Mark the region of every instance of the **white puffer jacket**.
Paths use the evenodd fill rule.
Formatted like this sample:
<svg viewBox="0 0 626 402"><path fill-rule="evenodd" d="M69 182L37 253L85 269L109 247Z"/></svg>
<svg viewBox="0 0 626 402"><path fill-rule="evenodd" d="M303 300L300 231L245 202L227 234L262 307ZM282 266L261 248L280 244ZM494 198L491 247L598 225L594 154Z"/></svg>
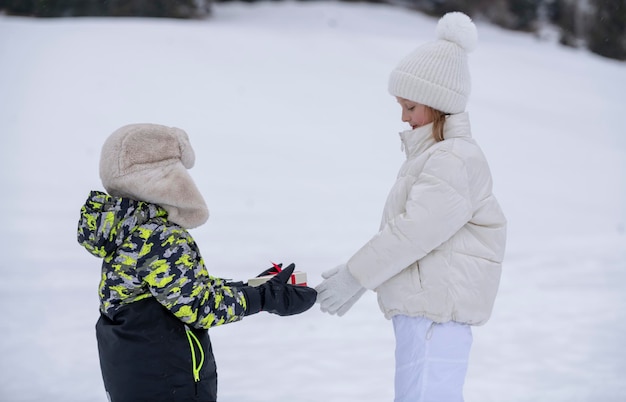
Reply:
<svg viewBox="0 0 626 402"><path fill-rule="evenodd" d="M492 191L492 178L486 159L471 135L468 113L448 116L445 124L444 141L436 142L432 136L432 124L413 130L402 132L401 136L407 157L390 192L384 210L380 231L348 261L347 266L352 275L365 287L376 291L381 309L387 318L400 314L412 316L424 316L436 322L454 321L474 325L484 324L490 317L499 284L506 239L506 220Z"/></svg>

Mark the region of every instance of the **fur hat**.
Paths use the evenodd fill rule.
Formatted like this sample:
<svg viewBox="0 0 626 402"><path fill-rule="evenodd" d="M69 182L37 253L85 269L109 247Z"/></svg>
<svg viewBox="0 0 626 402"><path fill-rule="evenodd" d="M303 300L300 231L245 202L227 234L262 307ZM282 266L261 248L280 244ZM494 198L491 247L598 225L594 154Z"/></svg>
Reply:
<svg viewBox="0 0 626 402"><path fill-rule="evenodd" d="M426 105L443 112L452 114L464 112L471 89L471 79L466 55L475 48L477 40L477 31L475 25L468 16L460 12L452 12L444 15L439 21L437 27L437 40L420 46L400 62L390 75L388 89L392 95Z"/></svg>
<svg viewBox="0 0 626 402"><path fill-rule="evenodd" d="M178 128L152 124L131 124L120 128L110 135L103 145L100 161L100 176L103 186L109 194L157 204L167 211L169 220L187 229L193 228L205 223L208 218L208 209L204 200L187 170L194 166L195 155L185 131Z"/></svg>

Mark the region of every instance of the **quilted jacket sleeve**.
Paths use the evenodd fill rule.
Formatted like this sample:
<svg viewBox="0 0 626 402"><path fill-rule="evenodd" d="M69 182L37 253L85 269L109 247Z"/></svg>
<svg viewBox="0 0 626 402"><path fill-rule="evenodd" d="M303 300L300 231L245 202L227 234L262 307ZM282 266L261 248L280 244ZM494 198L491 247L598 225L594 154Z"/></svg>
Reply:
<svg viewBox="0 0 626 402"><path fill-rule="evenodd" d="M471 219L472 211L468 178L465 164L462 160L447 150L439 150L430 156L423 169L408 191L404 212L390 219L373 238L362 247L348 262L348 268L355 278L365 287L369 289L376 288L411 264L420 259L454 235L459 229Z"/></svg>
<svg viewBox="0 0 626 402"><path fill-rule="evenodd" d="M146 239L139 254L137 269L138 276L149 288L150 293L165 307L182 321L196 328L208 328L242 319L246 308L246 301L241 291L234 287L230 287L221 279L209 276L197 246L190 234L179 226L167 226L163 225L154 230Z"/></svg>

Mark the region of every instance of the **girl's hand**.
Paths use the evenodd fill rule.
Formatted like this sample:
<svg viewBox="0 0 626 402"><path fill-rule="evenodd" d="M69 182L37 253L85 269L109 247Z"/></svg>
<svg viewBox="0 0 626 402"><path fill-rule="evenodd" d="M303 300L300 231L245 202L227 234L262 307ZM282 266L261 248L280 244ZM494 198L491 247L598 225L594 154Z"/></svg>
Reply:
<svg viewBox="0 0 626 402"><path fill-rule="evenodd" d="M351 308L366 291L351 274L344 263L330 270L324 272L322 276L325 280L315 288L318 293L317 302L320 303L320 308L322 312L327 312L332 315L336 314L341 317Z"/></svg>

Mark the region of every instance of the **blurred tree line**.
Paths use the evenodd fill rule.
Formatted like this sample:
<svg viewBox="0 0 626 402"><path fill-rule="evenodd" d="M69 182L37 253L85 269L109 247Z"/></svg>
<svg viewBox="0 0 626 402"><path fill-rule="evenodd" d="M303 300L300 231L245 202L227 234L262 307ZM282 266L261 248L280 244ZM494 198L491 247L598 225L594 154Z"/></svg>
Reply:
<svg viewBox="0 0 626 402"><path fill-rule="evenodd" d="M0 0L0 10L12 15L16 15L40 17L72 17L95 16L118 17L144 17L177 18L189 19L194 18L204 18L210 14L212 0Z"/></svg>
<svg viewBox="0 0 626 402"><path fill-rule="evenodd" d="M435 16L440 16L449 11L463 11L475 19L485 20L507 29L530 32L540 34L547 29L555 28L563 45L575 47L585 47L597 54L617 60L626 60L626 0L364 0L369 2L388 3L420 11ZM204 18L210 15L213 0L0 0L0 11L8 14L41 17L112 16L162 17L165 18ZM242 0L247 2L264 1L268 0Z"/></svg>
<svg viewBox="0 0 626 402"><path fill-rule="evenodd" d="M383 0L391 3L413 8L432 15L439 16L450 11L462 11L474 18L485 20L507 29L537 33L539 35L547 29L554 28L558 32L560 44L573 47L585 47L597 54L619 60L626 60L626 0Z"/></svg>

